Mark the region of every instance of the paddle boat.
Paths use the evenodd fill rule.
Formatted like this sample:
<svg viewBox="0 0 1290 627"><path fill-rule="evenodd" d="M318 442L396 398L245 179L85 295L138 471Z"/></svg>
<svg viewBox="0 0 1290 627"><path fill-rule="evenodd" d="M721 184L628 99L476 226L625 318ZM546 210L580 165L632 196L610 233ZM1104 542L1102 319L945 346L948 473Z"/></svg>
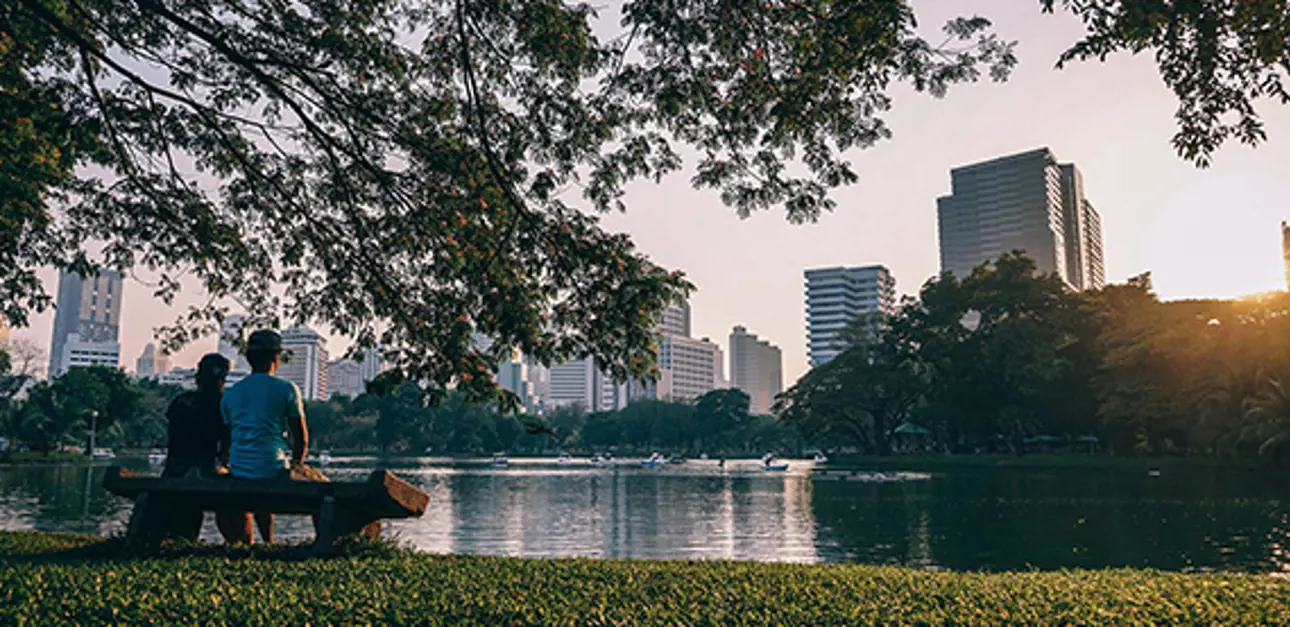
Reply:
<svg viewBox="0 0 1290 627"><path fill-rule="evenodd" d="M763 471L772 472L778 472L787 471L789 464L786 462L780 462L773 453L767 453L761 460Z"/></svg>
<svg viewBox="0 0 1290 627"><path fill-rule="evenodd" d="M92 458L96 460L108 460L113 459L116 457L112 449L108 448L94 448L92 451Z"/></svg>
<svg viewBox="0 0 1290 627"><path fill-rule="evenodd" d="M570 457L567 453L562 453L557 457L556 462L559 464L566 464L570 462Z"/></svg>
<svg viewBox="0 0 1290 627"><path fill-rule="evenodd" d="M607 465L611 463L611 459L603 454L597 453L590 460L591 464L599 466L603 465Z"/></svg>
<svg viewBox="0 0 1290 627"><path fill-rule="evenodd" d="M160 449L153 449L148 456L149 466L159 466L164 464L167 458L167 453Z"/></svg>
<svg viewBox="0 0 1290 627"><path fill-rule="evenodd" d="M649 458L641 461L642 466L649 468L656 468L666 463L666 459L658 452L653 452Z"/></svg>
<svg viewBox="0 0 1290 627"><path fill-rule="evenodd" d="M828 458L825 454L821 452L816 452L813 457L813 462L819 464L828 462Z"/></svg>
<svg viewBox="0 0 1290 627"><path fill-rule="evenodd" d="M705 452L704 452L700 454L700 458L701 460L705 460L709 459L709 455Z"/></svg>
<svg viewBox="0 0 1290 627"><path fill-rule="evenodd" d="M318 461L319 465L324 466L328 466L332 461L332 457L329 451L325 450L320 453L318 457Z"/></svg>
<svg viewBox="0 0 1290 627"><path fill-rule="evenodd" d="M493 466L508 466L509 461L504 452L498 452L500 453L495 453L492 459L490 459L489 464Z"/></svg>

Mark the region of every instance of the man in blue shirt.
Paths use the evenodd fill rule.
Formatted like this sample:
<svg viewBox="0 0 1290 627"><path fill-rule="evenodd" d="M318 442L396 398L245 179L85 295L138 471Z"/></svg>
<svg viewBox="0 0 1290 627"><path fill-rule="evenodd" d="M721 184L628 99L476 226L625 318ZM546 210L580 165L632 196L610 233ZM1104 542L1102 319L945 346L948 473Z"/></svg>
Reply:
<svg viewBox="0 0 1290 627"><path fill-rule="evenodd" d="M294 383L274 376L282 362L281 335L269 329L252 332L246 344L246 358L253 372L226 391L220 403L220 411L224 423L229 429L230 442L228 464L230 476L242 479L277 479L285 474L291 477L326 481L325 477L303 464L308 448L308 435L300 391ZM262 538L267 542L273 542L273 514L256 512L255 518Z"/></svg>

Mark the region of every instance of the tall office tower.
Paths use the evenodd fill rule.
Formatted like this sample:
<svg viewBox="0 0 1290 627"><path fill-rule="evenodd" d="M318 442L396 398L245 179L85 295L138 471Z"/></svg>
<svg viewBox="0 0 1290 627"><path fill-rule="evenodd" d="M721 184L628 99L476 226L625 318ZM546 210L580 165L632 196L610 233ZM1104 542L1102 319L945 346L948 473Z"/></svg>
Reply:
<svg viewBox="0 0 1290 627"><path fill-rule="evenodd" d="M136 361L135 374L138 378L153 378L157 373L156 364L157 352L154 343L147 343L144 348L143 351Z"/></svg>
<svg viewBox="0 0 1290 627"><path fill-rule="evenodd" d="M627 403L627 385L615 383L608 375L596 368L593 358L586 358L562 363L551 366L547 372L545 395L542 399L542 405L545 411L568 405L579 405L588 411L612 411L624 408Z"/></svg>
<svg viewBox="0 0 1290 627"><path fill-rule="evenodd" d="M1290 226L1283 220L1281 224L1282 238L1283 259L1285 270L1285 277L1287 285L1287 289L1290 290Z"/></svg>
<svg viewBox="0 0 1290 627"><path fill-rule="evenodd" d="M86 277L64 271L60 271L56 313L51 340L49 374L50 378L58 376L74 365L98 364L115 366L119 364L119 326L123 281L120 273L109 269L100 269L96 276Z"/></svg>
<svg viewBox="0 0 1290 627"><path fill-rule="evenodd" d="M862 267L834 267L805 270L805 290L808 354L809 365L813 368L832 360L840 351L837 336L858 315L875 312L888 315L894 313L896 305L895 279L884 265L873 265Z"/></svg>
<svg viewBox="0 0 1290 627"><path fill-rule="evenodd" d="M733 387L743 390L750 398L750 414L769 414L776 396L782 391L782 357L780 349L750 333L742 326L734 326L729 339L729 346Z"/></svg>
<svg viewBox="0 0 1290 627"><path fill-rule="evenodd" d="M277 376L295 383L300 390L303 400L324 400L328 398L327 374L328 355L323 337L307 326L297 325L283 331L281 334L284 356L289 355L277 372Z"/></svg>
<svg viewBox="0 0 1290 627"><path fill-rule="evenodd" d="M245 340L245 327L246 315L233 314L225 317L221 324L219 334L217 352L229 360L233 371L250 372L250 366L238 347L241 342Z"/></svg>
<svg viewBox="0 0 1290 627"><path fill-rule="evenodd" d="M1099 289L1103 282L1100 217L1084 195L1082 175L1073 164L1061 164L1047 147L955 168L951 171L952 194L938 199L938 223L940 242L941 269L965 278L978 265L1015 250L1021 250L1034 260L1040 271L1055 273L1074 289Z"/></svg>

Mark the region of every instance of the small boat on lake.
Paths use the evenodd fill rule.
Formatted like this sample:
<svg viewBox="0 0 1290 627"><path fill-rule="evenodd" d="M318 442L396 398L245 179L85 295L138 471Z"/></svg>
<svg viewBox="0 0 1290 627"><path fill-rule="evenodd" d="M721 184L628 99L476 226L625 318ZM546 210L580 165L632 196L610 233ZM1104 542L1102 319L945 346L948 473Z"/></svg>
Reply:
<svg viewBox="0 0 1290 627"><path fill-rule="evenodd" d="M642 466L649 468L656 468L666 463L666 459L658 452L653 452L649 458L641 461Z"/></svg>
<svg viewBox="0 0 1290 627"><path fill-rule="evenodd" d="M590 460L591 464L599 466L602 465L608 465L613 461L608 457L600 453L596 453Z"/></svg>
<svg viewBox="0 0 1290 627"><path fill-rule="evenodd" d="M325 450L320 453L318 457L318 461L319 465L324 466L328 466L332 461L332 457L330 451Z"/></svg>
<svg viewBox="0 0 1290 627"><path fill-rule="evenodd" d="M568 464L570 461L570 455L562 453L557 457L556 462L559 464Z"/></svg>
<svg viewBox="0 0 1290 627"><path fill-rule="evenodd" d="M764 463L762 466L762 470L768 472L780 472L787 471L789 467L789 462L778 462L778 460L774 460L770 463Z"/></svg>
<svg viewBox="0 0 1290 627"><path fill-rule="evenodd" d="M153 449L148 456L149 466L159 466L165 464L167 457L167 453L160 449Z"/></svg>
<svg viewBox="0 0 1290 627"><path fill-rule="evenodd" d="M108 448L95 448L92 452L92 458L96 460L106 460L115 459L115 455L112 449Z"/></svg>
<svg viewBox="0 0 1290 627"><path fill-rule="evenodd" d="M493 466L507 466L509 462L507 457L504 452L498 452L500 453L495 453L492 459L490 459L489 464Z"/></svg>
<svg viewBox="0 0 1290 627"><path fill-rule="evenodd" d="M813 462L819 464L828 462L828 458L825 454L821 452L817 452L813 457Z"/></svg>

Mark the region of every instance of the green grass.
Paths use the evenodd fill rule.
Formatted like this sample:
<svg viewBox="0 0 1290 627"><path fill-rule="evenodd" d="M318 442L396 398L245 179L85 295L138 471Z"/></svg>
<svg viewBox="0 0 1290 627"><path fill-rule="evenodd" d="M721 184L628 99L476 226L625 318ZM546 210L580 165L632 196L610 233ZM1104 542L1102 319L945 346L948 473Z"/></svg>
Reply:
<svg viewBox="0 0 1290 627"><path fill-rule="evenodd" d="M576 559L540 560L467 556L438 556L381 546L357 546L333 559L304 559L292 548L240 551L211 547L178 547L142 556L122 556L116 543L89 536L0 532L0 624L327 624L406 623L440 625L588 625L639 624L695 625L950 624L1290 624L1290 582L1266 576L1181 574L1139 570L1004 573L998 574L928 572L890 567L847 565L806 566L733 562L616 561Z"/></svg>

